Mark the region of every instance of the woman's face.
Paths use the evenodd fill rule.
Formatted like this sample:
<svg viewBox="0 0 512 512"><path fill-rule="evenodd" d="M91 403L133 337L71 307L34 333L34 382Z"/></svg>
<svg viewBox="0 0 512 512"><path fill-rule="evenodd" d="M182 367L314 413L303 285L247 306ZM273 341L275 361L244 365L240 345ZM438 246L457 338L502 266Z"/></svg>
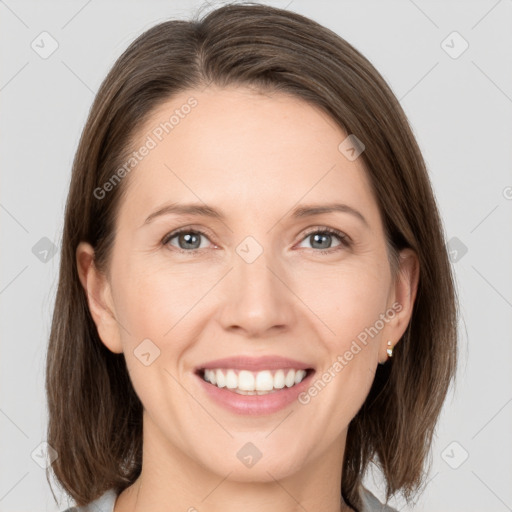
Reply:
<svg viewBox="0 0 512 512"><path fill-rule="evenodd" d="M89 303L103 343L114 352L124 352L130 376L144 407L145 460L181 460L237 481L265 481L290 475L301 468L327 460L340 467L347 427L369 393L378 362L386 359L386 340L396 343L408 324L412 294L407 280L392 280L382 222L361 158L341 144L348 136L325 114L302 100L281 94L263 95L244 88L209 89L183 92L157 109L138 135L134 148L139 150L137 163L124 178L127 189L120 206L108 280L93 271L88 278L88 290L97 300ZM255 385L261 394L246 394Z"/></svg>

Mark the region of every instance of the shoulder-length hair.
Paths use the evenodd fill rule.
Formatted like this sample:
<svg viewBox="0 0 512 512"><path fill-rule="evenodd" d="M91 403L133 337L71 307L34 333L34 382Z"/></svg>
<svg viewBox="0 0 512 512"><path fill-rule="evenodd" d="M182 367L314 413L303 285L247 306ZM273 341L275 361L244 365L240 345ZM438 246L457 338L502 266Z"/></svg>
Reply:
<svg viewBox="0 0 512 512"><path fill-rule="evenodd" d="M347 134L354 134L366 145L361 157L378 202L390 254L391 269L395 269L399 249L412 248L418 256L420 271L418 289L411 320L390 361L379 366L368 397L349 425L340 486L344 499L356 509L360 509L359 487L370 461L379 466L386 481L386 500L399 491L408 501L422 484L435 426L456 368L457 316L456 292L438 210L422 155L400 104L382 77L368 60L337 34L300 14L252 3L226 5L192 21L173 20L158 24L139 36L116 61L96 95L76 152L65 213L59 279L47 356L46 383L49 416L48 442L59 454L51 467L59 483L80 506L88 503L112 487L119 493L138 478L142 465L142 405L132 386L123 355L110 352L100 340L77 272L75 252L80 241L87 241L95 248L95 267L106 272L114 237L116 216L124 188L122 182L100 200L95 193L125 160L135 136L156 107L182 91L197 89L210 84L252 86L259 90L292 94L324 110Z"/></svg>

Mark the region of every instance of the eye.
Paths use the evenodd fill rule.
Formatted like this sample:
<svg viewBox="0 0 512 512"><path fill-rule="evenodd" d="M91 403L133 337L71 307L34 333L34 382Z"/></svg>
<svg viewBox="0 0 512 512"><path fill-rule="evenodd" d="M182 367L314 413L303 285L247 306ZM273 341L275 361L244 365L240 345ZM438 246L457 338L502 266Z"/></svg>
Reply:
<svg viewBox="0 0 512 512"><path fill-rule="evenodd" d="M341 249L350 247L351 243L349 237L340 231L332 228L324 227L320 228L316 227L306 233L304 240L309 240L314 249L316 248L322 254L329 254ZM334 247L329 247L332 243L333 237L339 239L339 244Z"/></svg>
<svg viewBox="0 0 512 512"><path fill-rule="evenodd" d="M165 236L161 243L164 245L170 245L181 253L190 252L195 252L199 249L202 249L201 244L201 237L208 239L207 235L201 231L195 230L188 228L183 228L173 232ZM171 243L171 241L176 238L178 246Z"/></svg>
<svg viewBox="0 0 512 512"><path fill-rule="evenodd" d="M349 237L340 231L332 228L324 227L321 228L317 227L307 232L303 240L310 239L314 249L318 249L316 252L323 254L330 254L342 249L351 247L351 242ZM201 246L201 238L203 237L209 241L207 234L199 230L188 228L182 228L168 234L163 238L162 243L164 246L169 245L179 252L184 253L196 253L201 252L200 250L206 248ZM337 246L329 247L332 243L333 238L337 238L339 242ZM176 244L170 242L176 238Z"/></svg>

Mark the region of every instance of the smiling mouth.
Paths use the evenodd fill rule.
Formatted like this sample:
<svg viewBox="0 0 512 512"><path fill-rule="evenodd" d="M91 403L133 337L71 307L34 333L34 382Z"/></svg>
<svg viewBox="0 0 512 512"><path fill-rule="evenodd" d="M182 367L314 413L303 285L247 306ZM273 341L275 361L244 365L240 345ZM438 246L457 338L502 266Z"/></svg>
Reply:
<svg viewBox="0 0 512 512"><path fill-rule="evenodd" d="M290 388L298 384L315 371L311 368L307 369L295 369L291 368L283 369L271 369L259 371L253 371L224 368L218 368L216 369L199 369L196 373L206 382L221 389L223 388L232 392L244 395L262 395L279 392L281 390Z"/></svg>

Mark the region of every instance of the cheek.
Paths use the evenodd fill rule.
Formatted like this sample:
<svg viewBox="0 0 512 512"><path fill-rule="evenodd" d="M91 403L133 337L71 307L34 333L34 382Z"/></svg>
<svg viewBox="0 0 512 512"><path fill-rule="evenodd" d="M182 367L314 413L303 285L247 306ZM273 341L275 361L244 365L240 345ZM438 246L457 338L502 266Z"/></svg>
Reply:
<svg viewBox="0 0 512 512"><path fill-rule="evenodd" d="M181 379L179 364L182 355L187 349L193 336L193 332L187 332L190 328L189 319L193 318L192 307L204 293L190 285L190 275L186 280L170 274L168 270L152 268L148 265L132 265L129 272L118 272L115 301L119 322L124 328L120 328L126 362L132 383L145 408L153 415L158 414L159 409L165 402L173 410L183 408L188 398L176 381Z"/></svg>
<svg viewBox="0 0 512 512"><path fill-rule="evenodd" d="M299 403L313 411L317 422L324 427L322 434L326 439L333 441L357 413L369 393L375 375L381 330L373 330L376 324L381 327L381 314L385 314L389 282L385 272L370 272L353 268L316 283L323 285L324 294L311 293L303 302L316 305L311 307L332 332L322 327L318 331L325 355L322 359L322 364L310 386L299 399ZM315 302L315 297L322 297Z"/></svg>
<svg viewBox="0 0 512 512"><path fill-rule="evenodd" d="M123 270L122 266L116 280L116 311L124 321L134 343L139 339L148 338L158 340L163 343L172 338L173 330L182 328L182 322L210 287L209 280L203 279L196 275L188 269L184 271L176 270L171 271L161 265L153 265L147 261L128 263Z"/></svg>
<svg viewBox="0 0 512 512"><path fill-rule="evenodd" d="M331 277L331 283L328 287L329 292L324 299L326 321L335 333L335 336L323 336L328 354L325 365L303 399L313 398L310 393L319 395L318 402L333 404L318 414L326 413L325 422L331 426L331 434L335 435L339 426L345 424L353 418L365 400L374 379L381 332L384 325L381 315L385 313L390 281L390 276L385 267L374 265L353 267L337 274L336 278ZM330 410L330 418L326 410Z"/></svg>
<svg viewBox="0 0 512 512"><path fill-rule="evenodd" d="M297 279L295 286L297 293L314 314L318 318L325 324L321 332L321 337L329 346L330 351L340 351L349 346L351 341L379 320L381 314L385 313L390 283L390 271L383 266L362 261L344 265L310 275L305 279Z"/></svg>

